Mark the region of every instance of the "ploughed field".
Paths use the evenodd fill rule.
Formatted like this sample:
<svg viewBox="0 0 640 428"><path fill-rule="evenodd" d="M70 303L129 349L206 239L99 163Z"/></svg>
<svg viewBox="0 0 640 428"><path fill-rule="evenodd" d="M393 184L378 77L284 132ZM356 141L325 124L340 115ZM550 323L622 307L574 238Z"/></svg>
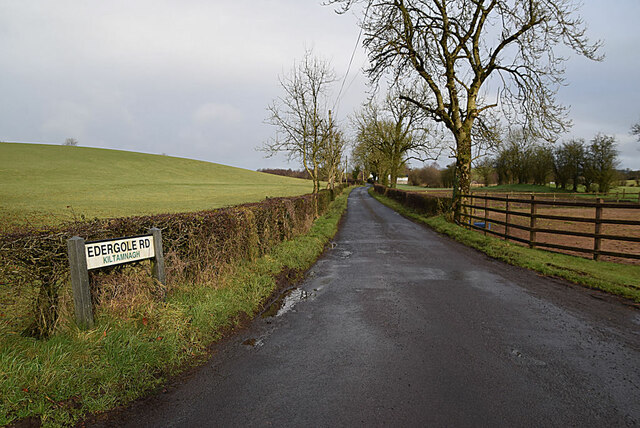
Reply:
<svg viewBox="0 0 640 428"><path fill-rule="evenodd" d="M312 192L312 181L277 176L206 162L166 156L93 148L14 143L0 143L0 233L25 224L37 225L58 223L82 218L111 217L206 210L262 200L266 197L291 196Z"/></svg>
<svg viewBox="0 0 640 428"><path fill-rule="evenodd" d="M592 250L594 246L594 239L590 237L575 236L551 233L537 232L536 237L536 243L546 243ZM595 224L587 222L539 218L536 222L536 228L563 231L589 233L595 233ZM576 207L545 205L538 205L536 214L590 219L594 219L596 215L596 207ZM600 227L600 234L640 239L640 226L636 225L614 224L603 223ZM640 256L640 242L632 242L602 239L600 250ZM639 221L640 217L640 209L608 208L602 208L601 219ZM488 221L492 230L499 233L505 233L505 226L490 222L492 220L506 221L506 214L488 211ZM602 255L599 260L640 265L639 259L617 257ZM523 226L529 226L530 218L511 214L509 223ZM515 227L510 227L507 234L523 239L529 239L529 232ZM512 203L509 209L526 214L530 212L530 205L524 204ZM591 254L563 249L550 249L550 250L583 257L592 258ZM494 208L505 209L505 203L498 201L489 201L488 206ZM486 214L483 209L475 209L475 215L482 217ZM484 201L477 200L474 205L483 205Z"/></svg>

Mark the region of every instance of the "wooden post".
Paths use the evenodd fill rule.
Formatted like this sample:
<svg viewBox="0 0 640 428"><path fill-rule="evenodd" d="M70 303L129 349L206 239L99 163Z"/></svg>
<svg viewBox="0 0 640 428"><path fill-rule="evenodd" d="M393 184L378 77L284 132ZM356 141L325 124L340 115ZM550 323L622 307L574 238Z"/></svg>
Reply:
<svg viewBox="0 0 640 428"><path fill-rule="evenodd" d="M163 253L162 240L161 230L154 227L149 229L148 228L148 232L153 235L155 253L155 257L152 261L152 273L153 277L157 279L160 283L164 285L166 284L165 267L164 257Z"/></svg>
<svg viewBox="0 0 640 428"><path fill-rule="evenodd" d="M505 229L505 235L504 240L508 240L509 233L510 213L509 214L510 207L509 198L509 194L507 194L506 197L506 211L505 224L506 222Z"/></svg>
<svg viewBox="0 0 640 428"><path fill-rule="evenodd" d="M67 240L67 244L70 267L70 272L76 321L78 325L81 329L86 329L94 327L94 321L88 272L85 251L85 239L75 236Z"/></svg>
<svg viewBox="0 0 640 428"><path fill-rule="evenodd" d="M531 207L530 214L531 214L530 221L530 227L529 248L535 248L536 233L535 231L536 223L536 219L537 209L535 201L535 195L531 194Z"/></svg>
<svg viewBox="0 0 640 428"><path fill-rule="evenodd" d="M626 197L625 195L626 191L625 187L624 189L623 187L622 196L622 200L624 201Z"/></svg>
<svg viewBox="0 0 640 428"><path fill-rule="evenodd" d="M488 209L487 211L488 205L488 201L487 194L485 191L484 210L484 233L485 237L487 235L488 221Z"/></svg>
<svg viewBox="0 0 640 428"><path fill-rule="evenodd" d="M594 243L594 248L593 259L597 261L599 260L599 252L601 248L601 240L600 236L601 232L601 225L602 213L603 209L601 205L604 199L598 198L597 203L595 215L595 227L594 234L595 232Z"/></svg>

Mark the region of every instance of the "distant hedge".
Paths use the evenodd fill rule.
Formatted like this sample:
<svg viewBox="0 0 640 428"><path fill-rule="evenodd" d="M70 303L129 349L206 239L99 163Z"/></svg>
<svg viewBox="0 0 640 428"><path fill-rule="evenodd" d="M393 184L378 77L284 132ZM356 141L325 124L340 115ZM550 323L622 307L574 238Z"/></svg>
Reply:
<svg viewBox="0 0 640 428"><path fill-rule="evenodd" d="M23 309L29 313L21 315L23 334L38 337L47 337L53 332L59 321L62 290L70 285L66 241L73 236L79 236L89 241L146 234L148 228L155 227L162 229L163 247L166 262L167 288L189 281L210 280L214 272L235 261L259 257L270 251L278 243L309 230L315 217L324 213L336 195L344 189L337 185L335 190L322 190L316 195L309 194L296 197L271 198L261 202L208 211L128 217L75 222L53 227L28 228L0 236L0 289L0 304L10 305L27 296L31 307ZM90 273L94 302L101 283L127 267L121 265ZM5 318L4 323L13 322Z"/></svg>
<svg viewBox="0 0 640 428"><path fill-rule="evenodd" d="M428 215L438 215L443 213L449 211L452 205L452 198L448 197L435 196L429 195L423 192L411 192L375 184L374 189L377 193L384 195L399 202L404 205L420 213Z"/></svg>

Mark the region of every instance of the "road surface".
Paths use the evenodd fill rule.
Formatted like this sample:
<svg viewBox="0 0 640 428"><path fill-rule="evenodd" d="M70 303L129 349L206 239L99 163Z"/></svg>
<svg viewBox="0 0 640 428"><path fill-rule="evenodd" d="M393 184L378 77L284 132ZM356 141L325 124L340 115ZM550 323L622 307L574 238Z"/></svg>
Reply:
<svg viewBox="0 0 640 428"><path fill-rule="evenodd" d="M372 199L364 189L357 189L350 195L348 212L334 243L309 273L308 278L281 301L267 317L259 317L250 327L217 347L211 361L161 394L143 400L95 425L143 427L248 426L506 426L636 426L640 424L640 311L613 298L498 262L409 221Z"/></svg>

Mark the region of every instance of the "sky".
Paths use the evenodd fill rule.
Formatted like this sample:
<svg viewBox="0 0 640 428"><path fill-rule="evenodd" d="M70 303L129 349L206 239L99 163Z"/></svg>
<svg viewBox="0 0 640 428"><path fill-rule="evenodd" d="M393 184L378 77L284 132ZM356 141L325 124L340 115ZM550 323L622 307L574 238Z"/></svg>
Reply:
<svg viewBox="0 0 640 428"><path fill-rule="evenodd" d="M203 160L254 170L260 168L301 168L296 162L288 163L285 156L266 158L258 148L276 133L274 127L265 123L267 106L283 92L278 81L308 49L330 61L338 77L331 100L337 117L347 126L349 116L367 97L366 78L362 72L367 56L358 42L358 10L341 16L317 0L193 0L79 1L55 0L0 0L0 141L62 144L66 138L75 138L80 145L168 155ZM605 60L599 63L573 55L566 64L567 86L559 89L558 100L569 108L574 127L563 138L575 137L590 140L598 132L616 136L622 168L640 169L640 143L628 133L632 124L640 121L640 31L637 26L640 4L639 0L587 0L580 13L588 24L590 39L603 39ZM336 92L344 86L339 100Z"/></svg>

